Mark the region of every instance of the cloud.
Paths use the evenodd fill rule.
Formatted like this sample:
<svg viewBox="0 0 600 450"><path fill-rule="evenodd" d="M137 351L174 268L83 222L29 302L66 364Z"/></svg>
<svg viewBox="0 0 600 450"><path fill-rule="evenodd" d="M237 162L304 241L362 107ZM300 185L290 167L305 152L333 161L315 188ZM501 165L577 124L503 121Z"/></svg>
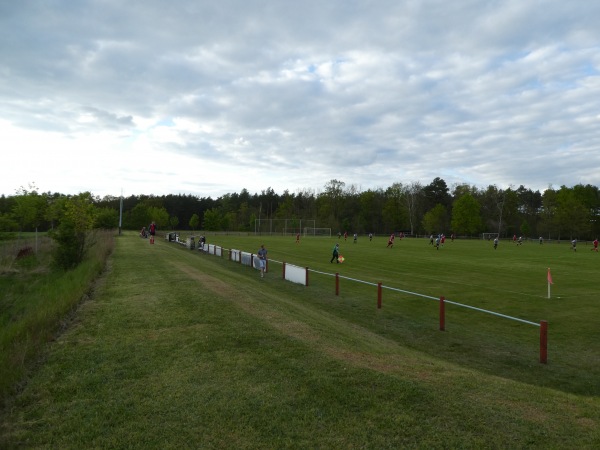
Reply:
<svg viewBox="0 0 600 450"><path fill-rule="evenodd" d="M216 196L246 188L257 193L269 186L277 191L321 188L333 178L367 189L417 181L426 184L439 175L452 184L520 186L543 190L550 185L600 184L599 166L600 36L596 22L600 6L592 2L545 2L493 1L351 2L347 3L240 1L208 2L178 1L168 5L157 1L60 1L52 2L9 2L0 7L0 124L8 162L0 168L0 193L11 194L20 186L34 181L40 189L68 193L89 190L98 195L136 194L192 193L201 196Z"/></svg>

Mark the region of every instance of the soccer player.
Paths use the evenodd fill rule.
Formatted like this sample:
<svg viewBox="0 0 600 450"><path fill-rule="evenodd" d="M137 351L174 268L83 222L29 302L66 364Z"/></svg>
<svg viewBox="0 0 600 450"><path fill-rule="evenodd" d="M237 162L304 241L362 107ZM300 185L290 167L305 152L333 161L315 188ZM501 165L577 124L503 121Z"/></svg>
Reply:
<svg viewBox="0 0 600 450"><path fill-rule="evenodd" d="M576 248L577 240L575 239L574 238L571 242L572 246L571 247L572 250L576 252Z"/></svg>
<svg viewBox="0 0 600 450"><path fill-rule="evenodd" d="M598 252L598 246L599 242L597 237L593 242L593 248L591 250Z"/></svg>
<svg viewBox="0 0 600 450"><path fill-rule="evenodd" d="M369 241L372 241L373 235L372 233L369 233Z"/></svg>
<svg viewBox="0 0 600 450"><path fill-rule="evenodd" d="M493 243L494 241L494 248L496 251L498 244L498 237L495 237Z"/></svg>
<svg viewBox="0 0 600 450"><path fill-rule="evenodd" d="M296 238L296 244L299 244L300 242L300 233L297 233Z"/></svg>
<svg viewBox="0 0 600 450"><path fill-rule="evenodd" d="M357 242L357 233L354 233L353 237L353 241L355 245Z"/></svg>
<svg viewBox="0 0 600 450"><path fill-rule="evenodd" d="M394 241L395 237L395 235L396 234L392 233L389 238L386 248L389 247L393 248Z"/></svg>

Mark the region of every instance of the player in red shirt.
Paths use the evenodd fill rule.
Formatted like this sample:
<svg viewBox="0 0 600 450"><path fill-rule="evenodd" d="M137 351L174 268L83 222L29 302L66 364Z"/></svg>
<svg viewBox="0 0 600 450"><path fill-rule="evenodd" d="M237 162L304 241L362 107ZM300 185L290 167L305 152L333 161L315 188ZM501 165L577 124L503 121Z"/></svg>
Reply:
<svg viewBox="0 0 600 450"><path fill-rule="evenodd" d="M391 247L393 248L394 241L395 237L395 235L393 232L389 239L387 245L387 247Z"/></svg>

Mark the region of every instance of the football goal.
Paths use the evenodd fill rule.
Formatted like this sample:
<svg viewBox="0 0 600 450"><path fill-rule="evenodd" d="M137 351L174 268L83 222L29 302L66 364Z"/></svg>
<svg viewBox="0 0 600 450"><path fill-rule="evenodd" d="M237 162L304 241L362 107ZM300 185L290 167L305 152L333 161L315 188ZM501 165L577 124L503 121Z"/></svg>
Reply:
<svg viewBox="0 0 600 450"><path fill-rule="evenodd" d="M254 231L256 235L295 235L302 232L305 228L310 227L315 228L315 219L295 219L291 218L289 219L255 219L254 225L255 229Z"/></svg>
<svg viewBox="0 0 600 450"><path fill-rule="evenodd" d="M481 238L484 240L492 240L496 238L499 238L499 233L489 232L487 233L482 233Z"/></svg>
<svg viewBox="0 0 600 450"><path fill-rule="evenodd" d="M307 236L316 236L327 237L331 237L331 228L324 228L308 227L304 227L304 231L303 235L306 237Z"/></svg>

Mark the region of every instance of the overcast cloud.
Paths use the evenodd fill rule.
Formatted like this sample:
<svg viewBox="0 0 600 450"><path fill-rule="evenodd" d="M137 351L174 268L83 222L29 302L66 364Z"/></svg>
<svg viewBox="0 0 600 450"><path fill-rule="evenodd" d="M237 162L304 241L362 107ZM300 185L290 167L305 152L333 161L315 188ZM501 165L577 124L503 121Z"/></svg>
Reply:
<svg viewBox="0 0 600 450"><path fill-rule="evenodd" d="M33 182L39 190L72 194L90 190L94 195L183 194L214 197L247 189L252 193L271 187L279 193L309 189L318 192L334 178L363 190L387 187L396 182L429 184L434 178L484 187L493 184L503 188L522 185L535 190L581 183L600 184L600 3L591 1L456 0L324 1L222 1L22 0L0 4L0 194L10 195Z"/></svg>

